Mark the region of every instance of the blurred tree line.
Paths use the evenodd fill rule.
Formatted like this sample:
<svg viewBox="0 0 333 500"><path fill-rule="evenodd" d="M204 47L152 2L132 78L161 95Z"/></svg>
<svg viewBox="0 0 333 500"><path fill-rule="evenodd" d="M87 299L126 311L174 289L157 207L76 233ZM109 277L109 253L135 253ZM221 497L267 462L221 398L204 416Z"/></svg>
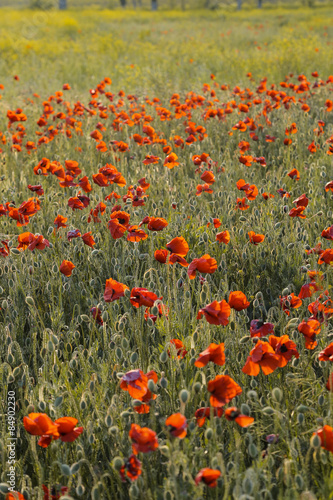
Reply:
<svg viewBox="0 0 333 500"><path fill-rule="evenodd" d="M185 10L190 9L205 8L213 10L221 8L237 9L241 10L242 8L253 7L261 8L267 6L282 6L286 7L291 6L299 7L304 6L314 7L322 5L327 5L332 4L333 0L0 0L0 7L5 6L15 8L29 8L46 10L56 8L63 10L74 8L89 8L87 7L114 9L120 7L124 9L129 8L139 8L155 10L159 8L164 9L180 9Z"/></svg>

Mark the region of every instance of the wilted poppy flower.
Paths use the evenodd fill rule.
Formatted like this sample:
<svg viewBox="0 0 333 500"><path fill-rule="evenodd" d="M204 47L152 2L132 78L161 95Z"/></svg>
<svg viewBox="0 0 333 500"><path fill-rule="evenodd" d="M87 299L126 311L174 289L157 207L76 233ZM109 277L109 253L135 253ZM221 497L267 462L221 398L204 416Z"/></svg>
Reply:
<svg viewBox="0 0 333 500"><path fill-rule="evenodd" d="M224 300L219 302L215 300L215 301L210 304L199 310L197 317L197 319L201 319L203 315L204 315L208 323L217 325L221 325L226 326L229 322L229 318L231 310L230 305Z"/></svg>
<svg viewBox="0 0 333 500"><path fill-rule="evenodd" d="M313 435L317 435L320 439L321 443L321 447L331 452L333 452L333 430L331 426L325 425L324 427L313 433Z"/></svg>
<svg viewBox="0 0 333 500"><path fill-rule="evenodd" d="M217 479L220 477L221 473L219 470L212 469L208 468L204 468L199 471L195 479L196 486L197 485L201 482L202 482L209 487L216 487L217 485Z"/></svg>
<svg viewBox="0 0 333 500"><path fill-rule="evenodd" d="M299 308L302 304L302 299L301 299L293 294L295 293L291 293L291 294L286 296L280 297L280 305L281 305L284 312L289 316L290 314L290 308L294 308L295 309Z"/></svg>
<svg viewBox="0 0 333 500"><path fill-rule="evenodd" d="M37 185L32 185L30 184L27 186L29 190L30 190L38 195L42 196L44 194L44 190L41 184Z"/></svg>
<svg viewBox="0 0 333 500"><path fill-rule="evenodd" d="M67 221L67 217L65 217L61 215L57 215L57 216L54 221L54 225L56 229L59 229L61 227L67 227L67 225L65 224Z"/></svg>
<svg viewBox="0 0 333 500"><path fill-rule="evenodd" d="M243 415L240 412L236 407L231 407L227 409L226 409L224 414L225 414L226 419L230 421L234 421L241 427L245 428L249 426L254 422L254 418L249 416Z"/></svg>
<svg viewBox="0 0 333 500"><path fill-rule="evenodd" d="M178 358L179 359L183 359L187 353L187 352L184 345L182 341L178 339L171 339L170 342L170 344L172 344L176 350L176 354ZM170 350L168 350L168 355L171 356Z"/></svg>
<svg viewBox="0 0 333 500"><path fill-rule="evenodd" d="M85 207L82 201L77 197L73 197L68 200L68 205L73 211L76 209L83 210Z"/></svg>
<svg viewBox="0 0 333 500"><path fill-rule="evenodd" d="M333 362L333 343L330 343L326 348L319 353L318 358L321 361L328 361Z"/></svg>
<svg viewBox="0 0 333 500"><path fill-rule="evenodd" d="M61 417L54 422L58 427L58 431L60 440L64 442L72 442L76 440L79 435L81 435L83 431L83 427L75 427L78 422L77 418L69 417Z"/></svg>
<svg viewBox="0 0 333 500"><path fill-rule="evenodd" d="M269 343L258 340L255 346L251 351L242 370L242 372L248 375L253 376L257 376L260 371L260 366L265 376L275 371L279 366L280 361L278 356L275 352L273 348Z"/></svg>
<svg viewBox="0 0 333 500"><path fill-rule="evenodd" d="M111 279L106 280L106 282L104 294L104 298L105 302L112 302L124 296L124 294L125 290L129 290L129 287L110 278Z"/></svg>
<svg viewBox="0 0 333 500"><path fill-rule="evenodd" d="M201 273L206 273L211 274L215 272L217 268L217 261L209 255L205 253L201 258L197 258L193 260L189 266L188 270L188 274L190 279L194 279L197 271Z"/></svg>
<svg viewBox="0 0 333 500"><path fill-rule="evenodd" d="M198 426L201 427L204 425L206 418L210 419L210 416L212 412L212 415L220 418L223 414L223 409L221 408L205 407L203 407L196 410L195 415L196 421Z"/></svg>
<svg viewBox="0 0 333 500"><path fill-rule="evenodd" d="M226 375L217 375L213 380L209 381L207 386L208 390L211 394L210 400L210 404L214 407L221 407L230 402L233 398L242 393L242 389L230 376Z"/></svg>
<svg viewBox="0 0 333 500"><path fill-rule="evenodd" d="M5 247L0 247L0 255L4 257L7 257L9 255L10 251L9 246L8 244L9 240L1 240L1 242L4 246Z"/></svg>
<svg viewBox="0 0 333 500"><path fill-rule="evenodd" d="M291 217L298 217L304 219L306 218L306 215L303 214L305 207L303 206L299 206L295 208L293 208L290 210L288 215Z"/></svg>
<svg viewBox="0 0 333 500"><path fill-rule="evenodd" d="M277 190L277 192L280 196L282 198L290 198L291 194L286 191L281 188Z"/></svg>
<svg viewBox="0 0 333 500"><path fill-rule="evenodd" d="M186 427L187 429L187 421L185 417L185 416L180 413L175 413L168 417L165 423L165 424L168 428L168 430L172 436L182 439L186 436L187 432Z"/></svg>
<svg viewBox="0 0 333 500"><path fill-rule="evenodd" d="M151 155L146 155L146 156L143 162L144 165L154 164L158 164L161 158L157 156Z"/></svg>
<svg viewBox="0 0 333 500"><path fill-rule="evenodd" d="M316 320L312 319L306 320L308 321L303 320L298 326L298 331L304 335L305 339L305 348L311 350L312 350L317 346L316 337L320 332L321 328L320 322Z"/></svg>
<svg viewBox="0 0 333 500"><path fill-rule="evenodd" d="M73 230L68 231L67 236L68 241L72 242L72 239L76 238L81 237L81 234L79 230L77 229Z"/></svg>
<svg viewBox="0 0 333 500"><path fill-rule="evenodd" d="M316 282L312 281L312 282L302 285L300 292L298 296L298 297L302 299L311 297L314 293L320 289L319 285Z"/></svg>
<svg viewBox="0 0 333 500"><path fill-rule="evenodd" d="M82 239L85 245L86 245L92 248L96 244L93 236L92 235L91 231L82 235Z"/></svg>
<svg viewBox="0 0 333 500"><path fill-rule="evenodd" d="M176 237L166 244L166 248L172 253L174 253L184 257L186 256L189 250L189 246L185 239L181 236L182 237Z"/></svg>
<svg viewBox="0 0 333 500"><path fill-rule="evenodd" d="M218 243L223 243L228 244L230 240L230 234L228 230L226 230L221 232L217 234L216 235L216 241L220 242Z"/></svg>
<svg viewBox="0 0 333 500"><path fill-rule="evenodd" d="M240 311L249 307L250 303L251 302L248 302L246 297L244 293L240 291L232 291L234 292L230 292L228 302L230 307L238 311Z"/></svg>
<svg viewBox="0 0 333 500"><path fill-rule="evenodd" d="M124 465L120 468L119 472L121 477L121 481L125 482L127 477L129 479L132 481L137 480L140 474L141 475L142 474L141 465L142 465L140 461L138 460L134 454L132 454L126 461Z"/></svg>
<svg viewBox="0 0 333 500"><path fill-rule="evenodd" d="M261 234L257 234L253 231L248 232L249 240L252 244L257 245L265 240L265 236Z"/></svg>
<svg viewBox="0 0 333 500"><path fill-rule="evenodd" d="M154 303L158 298L156 294L147 290L146 288L145 288L136 287L131 290L130 301L133 306L137 308L141 306L152 307Z"/></svg>
<svg viewBox="0 0 333 500"><path fill-rule="evenodd" d="M200 368L206 366L210 361L222 367L225 363L224 343L219 344L211 343L205 351L201 352L198 358L193 365Z"/></svg>
<svg viewBox="0 0 333 500"><path fill-rule="evenodd" d="M296 344L291 340L290 340L288 335L284 335L279 337L272 335L269 338L269 343L273 348L276 354L280 356L279 363L279 367L283 367L287 365L288 361L294 356L299 359L299 354L297 350Z"/></svg>
<svg viewBox="0 0 333 500"><path fill-rule="evenodd" d="M132 370L126 373L121 379L120 388L124 390L129 392L129 393L132 398L141 399L147 393L148 389L148 377L142 371L138 369L139 370Z"/></svg>
<svg viewBox="0 0 333 500"><path fill-rule="evenodd" d="M149 428L145 427L141 427L136 424L132 424L129 432L129 436L132 441L132 449L134 454L136 455L140 452L147 453L155 450L158 448L158 444L156 432L155 432Z"/></svg>
<svg viewBox="0 0 333 500"><path fill-rule="evenodd" d="M271 323L265 323L261 320L252 320L250 324L250 331L251 337L265 337L269 334L275 333L274 332L274 325Z"/></svg>
<svg viewBox="0 0 333 500"><path fill-rule="evenodd" d="M59 269L61 273L65 275L67 277L71 276L72 272L75 267L75 266L71 261L63 260L63 261L61 264Z"/></svg>
<svg viewBox="0 0 333 500"><path fill-rule="evenodd" d="M94 320L101 326L103 326L103 320L101 314L102 311L97 307L92 307L90 310L90 311L92 314Z"/></svg>

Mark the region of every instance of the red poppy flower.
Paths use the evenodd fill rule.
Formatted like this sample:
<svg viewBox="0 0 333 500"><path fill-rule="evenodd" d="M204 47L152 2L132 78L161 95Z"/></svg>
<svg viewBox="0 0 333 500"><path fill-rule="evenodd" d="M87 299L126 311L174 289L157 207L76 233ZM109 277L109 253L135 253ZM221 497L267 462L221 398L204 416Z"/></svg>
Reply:
<svg viewBox="0 0 333 500"><path fill-rule="evenodd" d="M302 285L300 292L298 296L301 299L307 298L311 297L314 293L320 289L320 287L316 282L312 281L312 282Z"/></svg>
<svg viewBox="0 0 333 500"><path fill-rule="evenodd" d="M306 321L304 319L298 326L298 331L304 335L305 339L305 348L311 350L312 350L317 346L316 337L320 332L321 328L320 322L314 319L310 319Z"/></svg>
<svg viewBox="0 0 333 500"><path fill-rule="evenodd" d="M62 417L53 422L58 426L58 430L59 436L61 441L66 442L73 442L81 435L83 431L83 427L75 427L78 422L77 418L69 417Z"/></svg>
<svg viewBox="0 0 333 500"><path fill-rule="evenodd" d="M167 168L172 169L176 166L179 165L178 158L178 157L175 153L171 152L165 159L164 162L164 166L167 166Z"/></svg>
<svg viewBox="0 0 333 500"><path fill-rule="evenodd" d="M248 302L246 297L244 293L240 291L233 291L235 292L230 292L228 302L230 307L238 311L240 311L249 307L250 303L251 302Z"/></svg>
<svg viewBox="0 0 333 500"><path fill-rule="evenodd" d="M291 178L298 181L300 179L300 175L299 171L295 168L291 170L287 175Z"/></svg>
<svg viewBox="0 0 333 500"><path fill-rule="evenodd" d="M167 259L168 253L169 252L165 249L159 249L154 252L154 256L155 260L156 260L161 263L165 264Z"/></svg>
<svg viewBox="0 0 333 500"><path fill-rule="evenodd" d="M250 242L255 245L257 245L265 240L265 236L261 234L257 234L253 231L250 231L248 234Z"/></svg>
<svg viewBox="0 0 333 500"><path fill-rule="evenodd" d="M44 193L44 192L43 188L41 184L32 186L30 183L27 187L28 187L29 191L30 190L38 195L42 196Z"/></svg>
<svg viewBox="0 0 333 500"><path fill-rule="evenodd" d="M275 333L274 332L274 325L271 323L265 323L261 320L252 320L250 324L250 331L251 337L265 337L269 334Z"/></svg>
<svg viewBox="0 0 333 500"><path fill-rule="evenodd" d="M210 257L207 253L200 258L194 259L189 266L188 270L188 274L190 279L194 279L197 271L201 273L206 273L211 274L215 272L217 268L217 262L214 258Z"/></svg>
<svg viewBox="0 0 333 500"><path fill-rule="evenodd" d="M170 342L175 348L176 350L176 354L178 358L179 359L183 359L187 353L187 352L184 345L182 341L178 339L171 339ZM169 349L168 352L169 357L171 357L171 354Z"/></svg>
<svg viewBox="0 0 333 500"><path fill-rule="evenodd" d="M197 317L197 319L201 319L203 315L204 315L208 323L216 325L221 325L226 326L229 322L229 318L231 310L230 305L224 300L219 302L215 300L215 301L210 304L199 310Z"/></svg>
<svg viewBox="0 0 333 500"><path fill-rule="evenodd" d="M124 294L125 290L129 290L129 287L122 283L117 282L117 281L111 278L106 280L106 282L104 294L104 298L105 302L112 302L119 299L124 296Z"/></svg>
<svg viewBox="0 0 333 500"><path fill-rule="evenodd" d="M92 314L94 320L101 326L103 326L103 320L101 314L101 310L97 307L92 307L90 310L90 311Z"/></svg>
<svg viewBox="0 0 333 500"><path fill-rule="evenodd" d="M254 418L249 416L243 415L240 412L236 407L231 407L227 409L226 409L224 414L225 414L226 419L230 421L235 421L240 427L245 428L249 426L254 422Z"/></svg>
<svg viewBox="0 0 333 500"><path fill-rule="evenodd" d="M134 454L132 454L126 461L124 465L120 468L119 472L121 477L121 479L124 483L126 481L126 477L132 481L137 480L140 475L142 474L141 465L142 465L140 461L138 460Z"/></svg>
<svg viewBox="0 0 333 500"><path fill-rule="evenodd" d="M144 231L140 229L138 225L131 225L133 226L128 226L127 231L128 231L127 240L133 242L137 242L146 240L148 238L148 234Z"/></svg>
<svg viewBox="0 0 333 500"><path fill-rule="evenodd" d="M63 261L61 264L59 269L61 273L65 275L67 277L71 276L72 272L75 267L75 266L71 261L63 260Z"/></svg>
<svg viewBox="0 0 333 500"><path fill-rule="evenodd" d="M85 207L82 201L77 197L73 197L68 200L68 205L73 211L76 209L83 210Z"/></svg>
<svg viewBox="0 0 333 500"><path fill-rule="evenodd" d="M185 239L181 236L182 237L176 237L166 244L166 248L172 253L185 257L187 254L189 250L189 246Z"/></svg>
<svg viewBox="0 0 333 500"><path fill-rule="evenodd" d="M1 242L4 246L5 247L0 247L0 255L4 257L7 257L9 255L10 251L9 246L8 244L9 240L1 240Z"/></svg>
<svg viewBox="0 0 333 500"><path fill-rule="evenodd" d="M130 301L133 306L137 308L141 306L151 307L155 304L154 303L158 298L156 294L147 290L146 288L145 288L136 287L131 290Z"/></svg>
<svg viewBox="0 0 333 500"><path fill-rule="evenodd" d="M122 389L129 392L130 396L136 399L140 399L145 396L148 390L148 377L140 370L131 370L124 375L121 380L120 387Z"/></svg>
<svg viewBox="0 0 333 500"><path fill-rule="evenodd" d="M209 392L211 393L210 402L213 407L220 407L230 402L233 398L242 393L242 389L230 376L226 375L217 375L214 380L209 381L207 387Z"/></svg>
<svg viewBox="0 0 333 500"><path fill-rule="evenodd" d="M187 421L185 417L185 416L180 413L175 413L168 417L165 423L165 424L168 428L168 430L172 436L182 439L186 436L187 432L186 427L187 429Z"/></svg>
<svg viewBox="0 0 333 500"><path fill-rule="evenodd" d="M279 357L275 352L273 348L269 343L258 340L255 346L251 351L243 368L242 367L242 372L248 375L253 376L257 376L260 371L260 366L265 376L275 371L279 366L280 361Z"/></svg>
<svg viewBox="0 0 333 500"><path fill-rule="evenodd" d="M158 218L153 217L149 217L148 226L147 226L149 230L154 231L160 231L164 229L168 224L168 222L163 218L158 217Z"/></svg>
<svg viewBox="0 0 333 500"><path fill-rule="evenodd" d="M75 238L81 237L81 234L79 230L77 229L73 230L68 231L67 236L68 241L70 242Z"/></svg>
<svg viewBox="0 0 333 500"><path fill-rule="evenodd" d="M25 497L19 492L14 491L6 494L5 500L25 500Z"/></svg>
<svg viewBox="0 0 333 500"><path fill-rule="evenodd" d="M333 430L331 426L325 425L324 427L313 433L313 435L315 435L319 436L321 443L321 447L331 452L333 452Z"/></svg>
<svg viewBox="0 0 333 500"><path fill-rule="evenodd" d="M158 444L157 437L155 432L149 428L145 427L141 427L136 424L132 424L129 432L129 436L132 441L132 449L134 454L136 455L140 452L147 453L155 450L158 448Z"/></svg>
<svg viewBox="0 0 333 500"><path fill-rule="evenodd" d="M237 198L236 206L235 209L245 210L249 208L249 205L246 204L246 199L245 197L243 198Z"/></svg>
<svg viewBox="0 0 333 500"><path fill-rule="evenodd" d="M189 265L189 264L184 258L177 254L173 253L169 256L168 264L172 265L176 263L178 263L183 267L188 267Z"/></svg>
<svg viewBox="0 0 333 500"><path fill-rule="evenodd" d="M318 358L321 361L328 361L333 362L333 343L330 343L326 348L319 353Z"/></svg>
<svg viewBox="0 0 333 500"><path fill-rule="evenodd" d="M304 219L306 218L306 215L303 214L305 207L303 206L299 206L295 208L293 208L290 210L288 215L291 217L298 217Z"/></svg>
<svg viewBox="0 0 333 500"><path fill-rule="evenodd" d="M54 221L54 225L56 229L59 229L61 227L66 227L68 226L64 223L68 221L67 217L65 217L61 215L57 215L57 216Z"/></svg>
<svg viewBox="0 0 333 500"><path fill-rule="evenodd" d="M223 243L228 244L230 240L230 234L228 230L226 230L221 232L217 234L216 235L216 241L220 242L218 243Z"/></svg>
<svg viewBox="0 0 333 500"><path fill-rule="evenodd" d="M221 408L203 407L196 410L195 415L196 421L198 426L201 427L204 425L206 418L210 419L211 411L213 415L220 418L223 414L223 409Z"/></svg>
<svg viewBox="0 0 333 500"><path fill-rule="evenodd" d="M199 471L195 479L196 486L197 484L198 486L199 482L203 482L207 486L212 488L217 486L217 479L220 477L221 473L219 470L212 469L208 468L204 468Z"/></svg>
<svg viewBox="0 0 333 500"><path fill-rule="evenodd" d="M225 363L224 343L219 344L211 343L205 351L201 352L198 358L193 365L200 368L206 366L210 361L222 367Z"/></svg>
<svg viewBox="0 0 333 500"><path fill-rule="evenodd" d="M290 340L288 335L284 335L280 337L273 336L272 334L269 338L269 343L273 348L276 354L280 356L279 363L279 367L284 367L293 356L299 359L299 354L297 350L296 345L293 341Z"/></svg>
<svg viewBox="0 0 333 500"><path fill-rule="evenodd" d="M279 297L280 299L280 305L281 305L284 312L289 316L290 314L290 308L294 308L295 309L299 308L302 304L302 299L301 299L293 294L295 293L291 293L291 294L287 296Z"/></svg>
<svg viewBox="0 0 333 500"><path fill-rule="evenodd" d="M306 208L308 205L309 200L305 194L302 194L301 196L296 199L291 203L296 204L297 207L302 207Z"/></svg>
<svg viewBox="0 0 333 500"><path fill-rule="evenodd" d="M203 192L205 192L209 194L212 194L213 192L213 190L208 183L202 185L198 184L196 188L196 196L200 196Z"/></svg>
<svg viewBox="0 0 333 500"><path fill-rule="evenodd" d="M324 264L322 263L330 264L333 260L333 249L327 249L323 251L322 252L318 261L318 264Z"/></svg>

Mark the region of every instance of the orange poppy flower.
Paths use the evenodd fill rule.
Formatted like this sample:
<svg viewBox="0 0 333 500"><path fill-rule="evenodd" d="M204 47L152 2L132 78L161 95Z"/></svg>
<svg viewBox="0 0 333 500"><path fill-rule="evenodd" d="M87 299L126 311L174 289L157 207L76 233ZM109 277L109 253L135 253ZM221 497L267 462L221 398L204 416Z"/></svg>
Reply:
<svg viewBox="0 0 333 500"><path fill-rule="evenodd" d="M131 304L135 307L138 308L141 306L151 307L155 304L154 303L158 298L156 294L147 290L146 288L134 287L131 291L130 300Z"/></svg>
<svg viewBox="0 0 333 500"><path fill-rule="evenodd" d="M290 340L288 335L284 335L280 337L277 337L271 334L269 338L269 343L273 348L276 354L280 356L279 367L284 367L293 356L299 359L299 354L297 350L296 345L293 341Z"/></svg>
<svg viewBox="0 0 333 500"><path fill-rule="evenodd" d="M154 256L155 260L156 260L161 263L165 264L167 259L168 253L169 252L165 249L159 249L154 252Z"/></svg>
<svg viewBox="0 0 333 500"><path fill-rule="evenodd" d="M76 209L77 209L81 210L85 208L85 207L82 201L77 197L73 197L68 200L68 205L73 211Z"/></svg>
<svg viewBox="0 0 333 500"><path fill-rule="evenodd" d="M308 149L311 154L312 152L312 154L317 152L317 147L314 141L312 141L307 148Z"/></svg>
<svg viewBox="0 0 333 500"><path fill-rule="evenodd" d="M291 293L291 294L287 296L279 297L280 299L280 304L284 312L289 316L290 314L290 308L296 309L300 307L302 304L302 299L301 299L293 294L295 293Z"/></svg>
<svg viewBox="0 0 333 500"><path fill-rule="evenodd" d="M140 452L147 453L155 450L158 448L158 444L156 432L155 432L149 428L145 427L141 427L136 424L132 424L129 432L129 436L132 441L132 449L134 454L136 455Z"/></svg>
<svg viewBox="0 0 333 500"><path fill-rule="evenodd" d="M298 180L300 179L300 175L299 171L295 168L293 169L287 174L291 179L299 181Z"/></svg>
<svg viewBox="0 0 333 500"><path fill-rule="evenodd" d="M2 257L6 257L10 254L10 250L8 244L9 240L1 240L1 243L5 246L0 248L0 255L4 256Z"/></svg>
<svg viewBox="0 0 333 500"><path fill-rule="evenodd" d="M47 435L51 436L58 434L58 428L56 424L44 413L30 413L28 416L23 418L23 424L26 430L29 434L38 436Z"/></svg>
<svg viewBox="0 0 333 500"><path fill-rule="evenodd" d="M14 491L6 494L5 500L25 500L25 497L19 492Z"/></svg>
<svg viewBox="0 0 333 500"><path fill-rule="evenodd" d="M196 486L197 485L201 482L202 482L209 487L216 487L217 485L217 479L220 477L221 473L219 470L212 469L208 468L204 468L199 471L195 479Z"/></svg>
<svg viewBox="0 0 333 500"><path fill-rule="evenodd" d="M176 166L179 165L178 158L178 157L175 153L171 152L165 159L164 162L164 166L167 166L167 168L172 169Z"/></svg>
<svg viewBox="0 0 333 500"><path fill-rule="evenodd" d="M309 350L312 350L318 345L316 339L315 341L316 337L320 332L321 328L320 322L314 319L310 319L306 321L304 319L298 326L298 331L304 335L305 339L305 348Z"/></svg>
<svg viewBox="0 0 333 500"><path fill-rule="evenodd" d="M125 290L129 290L129 287L110 278L106 280L106 282L104 294L104 298L105 302L112 302L119 299L124 296L124 294Z"/></svg>
<svg viewBox="0 0 333 500"><path fill-rule="evenodd" d="M75 267L75 266L71 261L63 260L63 262L61 264L59 269L61 273L68 277L72 275L72 272Z"/></svg>
<svg viewBox="0 0 333 500"><path fill-rule="evenodd" d="M240 311L249 307L250 303L251 302L248 302L246 297L244 293L240 291L233 291L235 292L230 292L228 302L230 307L238 311Z"/></svg>
<svg viewBox="0 0 333 500"><path fill-rule="evenodd" d="M333 430L331 426L325 425L324 427L313 433L313 435L315 435L319 436L321 443L321 447L331 452L333 452Z"/></svg>
<svg viewBox="0 0 333 500"><path fill-rule="evenodd" d="M175 348L176 350L176 354L178 358L179 359L183 359L187 353L187 352L182 341L178 339L171 339L170 342ZM169 357L171 357L171 354L169 349L168 352Z"/></svg>
<svg viewBox="0 0 333 500"><path fill-rule="evenodd" d="M214 183L215 181L215 177L212 171L207 170L205 171L204 171L200 178L207 184L210 185Z"/></svg>
<svg viewBox="0 0 333 500"><path fill-rule="evenodd" d="M318 358L321 361L328 361L333 362L333 343L330 343L326 348L319 353Z"/></svg>
<svg viewBox="0 0 333 500"><path fill-rule="evenodd" d="M78 422L77 418L69 417L61 417L54 422L58 427L59 438L63 442L72 442L76 440L78 436L82 434L83 430L83 427L75 427Z"/></svg>
<svg viewBox="0 0 333 500"><path fill-rule="evenodd" d="M325 190L327 193L330 189L333 193L333 181L329 181L325 186Z"/></svg>
<svg viewBox="0 0 333 500"><path fill-rule="evenodd" d="M193 260L189 266L188 270L188 274L190 279L194 279L196 275L196 272L212 274L216 271L217 267L217 262L214 258L210 257L207 253L200 258L197 258Z"/></svg>
<svg viewBox="0 0 333 500"><path fill-rule="evenodd" d="M245 196L244 198L237 198L236 206L235 209L246 210L249 208L249 205L247 205Z"/></svg>
<svg viewBox="0 0 333 500"><path fill-rule="evenodd" d="M250 242L255 245L257 245L265 240L265 236L261 234L257 234L253 231L250 231L248 234Z"/></svg>
<svg viewBox="0 0 333 500"><path fill-rule="evenodd" d="M92 191L92 189L91 185L87 176L85 176L79 180L78 181L78 185L87 193L91 191Z"/></svg>
<svg viewBox="0 0 333 500"><path fill-rule="evenodd" d="M213 415L213 416L218 417L220 418L223 414L223 409L221 408L203 407L196 410L195 415L196 420L198 427L202 427L204 425L206 418L210 419L211 411Z"/></svg>
<svg viewBox="0 0 333 500"><path fill-rule="evenodd" d="M203 315L204 315L208 323L217 325L221 325L226 326L229 322L229 318L231 310L230 305L224 300L219 302L215 300L215 301L210 304L199 310L197 317L197 319L201 319Z"/></svg>
<svg viewBox="0 0 333 500"><path fill-rule="evenodd" d="M252 320L250 324L250 333L252 338L255 337L265 337L269 334L270 334L274 333L274 325L271 323L265 323L261 320Z"/></svg>
<svg viewBox="0 0 333 500"><path fill-rule="evenodd" d="M89 246L89 247L93 248L93 247L96 243L93 236L91 231L82 235L82 239L85 245Z"/></svg>
<svg viewBox="0 0 333 500"><path fill-rule="evenodd" d="M322 252L318 261L318 264L324 264L322 263L330 264L333 260L333 249L327 249Z"/></svg>
<svg viewBox="0 0 333 500"><path fill-rule="evenodd" d="M301 196L296 199L291 203L296 204L297 207L302 207L306 208L308 205L309 200L308 199L306 195L307 194L302 194Z"/></svg>
<svg viewBox="0 0 333 500"><path fill-rule="evenodd" d="M228 244L230 240L230 234L228 230L226 230L221 232L217 234L216 235L216 241L220 242L218 243L223 243Z"/></svg>
<svg viewBox="0 0 333 500"><path fill-rule="evenodd" d="M231 407L227 409L226 409L224 414L225 414L226 419L230 421L235 421L240 427L245 428L249 426L254 422L254 418L252 417L240 414L240 411L235 407Z"/></svg>
<svg viewBox="0 0 333 500"><path fill-rule="evenodd" d="M333 225L328 228L326 228L322 231L321 236L326 239L331 240L333 240Z"/></svg>
<svg viewBox="0 0 333 500"><path fill-rule="evenodd" d="M171 253L169 257L168 264L172 265L176 263L180 264L183 267L188 267L189 265L189 263L181 256L177 254L173 253Z"/></svg>
<svg viewBox="0 0 333 500"><path fill-rule="evenodd" d="M68 226L64 223L68 221L67 217L65 217L61 215L57 215L57 216L54 221L54 225L56 229L59 229L61 227L66 227Z"/></svg>
<svg viewBox="0 0 333 500"><path fill-rule="evenodd" d="M260 366L265 376L275 371L279 366L280 361L279 357L275 352L273 348L269 343L258 340L255 346L251 351L243 368L242 367L242 372L248 375L253 376L257 376L260 371Z"/></svg>
<svg viewBox="0 0 333 500"><path fill-rule="evenodd" d="M180 413L175 413L168 417L165 423L165 424L168 428L168 430L172 436L177 437L180 439L182 439L186 436L187 432L186 427L187 429L187 421L185 417L185 416Z"/></svg>
<svg viewBox="0 0 333 500"><path fill-rule="evenodd" d="M138 369L139 370L132 370L128 372L122 377L120 385L121 389L128 392L131 397L136 399L140 399L145 396L148 390L148 377L142 371Z"/></svg>
<svg viewBox="0 0 333 500"><path fill-rule="evenodd" d="M304 219L306 218L306 215L303 214L305 207L303 206L299 206L295 208L293 208L290 210L288 215L291 217L298 217Z"/></svg>
<svg viewBox="0 0 333 500"><path fill-rule="evenodd" d="M128 231L127 240L133 242L137 242L146 240L148 238L148 234L144 231L137 226L139 225L131 225L133 226L128 226L127 231Z"/></svg>
<svg viewBox="0 0 333 500"><path fill-rule="evenodd" d="M159 217L157 218L153 217L149 217L148 226L147 226L149 230L154 231L160 231L164 229L168 224L168 222L163 218Z"/></svg>
<svg viewBox="0 0 333 500"><path fill-rule="evenodd" d="M230 376L226 375L217 375L213 380L209 381L207 386L208 390L211 394L210 400L210 404L214 407L221 407L230 402L233 398L242 393L242 389Z"/></svg>
<svg viewBox="0 0 333 500"><path fill-rule="evenodd" d="M311 282L302 286L299 294L298 297L302 299L311 297L314 293L320 289L320 286L315 282L313 281Z"/></svg>
<svg viewBox="0 0 333 500"><path fill-rule="evenodd" d="M210 361L222 367L225 363L224 343L219 344L211 343L205 351L201 352L198 358L193 365L200 368L206 366Z"/></svg>
<svg viewBox="0 0 333 500"><path fill-rule="evenodd" d="M132 481L137 480L140 475L142 474L141 465L142 465L140 461L138 460L134 454L132 454L126 461L124 465L120 468L119 472L121 477L122 482L126 482L126 478L130 479Z"/></svg>
<svg viewBox="0 0 333 500"><path fill-rule="evenodd" d="M187 254L189 250L189 246L185 239L181 236L182 237L176 237L166 244L166 248L172 253L185 257Z"/></svg>

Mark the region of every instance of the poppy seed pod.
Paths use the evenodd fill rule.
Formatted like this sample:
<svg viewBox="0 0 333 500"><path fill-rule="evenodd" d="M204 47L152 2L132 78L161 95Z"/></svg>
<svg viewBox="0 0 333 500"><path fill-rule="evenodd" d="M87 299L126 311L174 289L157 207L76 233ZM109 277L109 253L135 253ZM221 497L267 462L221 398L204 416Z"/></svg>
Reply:
<svg viewBox="0 0 333 500"><path fill-rule="evenodd" d="M186 390L184 389L180 391L179 396L182 403L186 404L188 402L189 398L189 392Z"/></svg>

